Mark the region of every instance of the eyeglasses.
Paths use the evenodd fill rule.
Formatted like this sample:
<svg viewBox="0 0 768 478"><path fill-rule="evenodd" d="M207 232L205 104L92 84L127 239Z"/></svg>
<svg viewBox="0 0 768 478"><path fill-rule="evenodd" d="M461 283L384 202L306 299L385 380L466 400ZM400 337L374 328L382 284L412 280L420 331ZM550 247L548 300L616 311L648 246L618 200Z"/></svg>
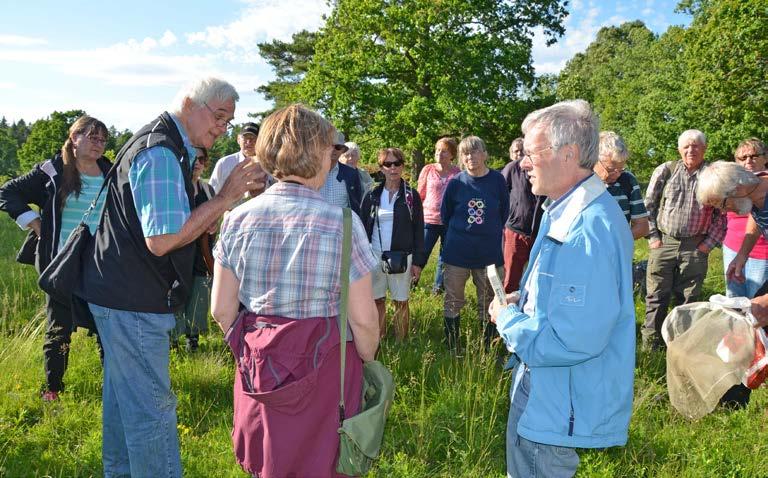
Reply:
<svg viewBox="0 0 768 478"><path fill-rule="evenodd" d="M399 167L403 166L404 162L400 160L399 160L391 162L385 161L381 163L381 166L385 168L398 167Z"/></svg>
<svg viewBox="0 0 768 478"><path fill-rule="evenodd" d="M738 156L735 158L738 162L739 161L745 162L753 160L763 156L764 154L765 153L761 153L759 154L754 154L748 155Z"/></svg>
<svg viewBox="0 0 768 478"><path fill-rule="evenodd" d="M534 152L526 153L523 154L523 158L526 159L532 163L534 163L534 157L539 155L545 151L549 150L554 148L551 146L549 146Z"/></svg>
<svg viewBox="0 0 768 478"><path fill-rule="evenodd" d="M230 120L227 120L225 115L221 113L216 113L208 104L204 102L204 104L209 111L214 117L215 123L218 127L222 127L229 131L233 129L234 127Z"/></svg>
<svg viewBox="0 0 768 478"><path fill-rule="evenodd" d="M345 153L349 148L344 144L334 144L333 147L334 150L340 153Z"/></svg>
<svg viewBox="0 0 768 478"><path fill-rule="evenodd" d="M98 144L105 145L108 140L107 138L94 134L89 134L84 136L91 142L95 144Z"/></svg>
<svg viewBox="0 0 768 478"><path fill-rule="evenodd" d="M605 171L606 173L611 174L618 172L620 173L625 171L625 167L623 166L619 168L611 168L607 167L605 162L602 160L598 160L598 161L601 165L601 166Z"/></svg>

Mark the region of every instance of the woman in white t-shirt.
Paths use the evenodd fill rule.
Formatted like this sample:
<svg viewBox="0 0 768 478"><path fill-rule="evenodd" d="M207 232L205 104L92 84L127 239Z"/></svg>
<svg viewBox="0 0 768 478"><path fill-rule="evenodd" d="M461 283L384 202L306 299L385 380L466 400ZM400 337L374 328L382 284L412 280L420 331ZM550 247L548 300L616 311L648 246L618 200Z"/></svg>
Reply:
<svg viewBox="0 0 768 478"><path fill-rule="evenodd" d="M408 302L411 283L417 282L427 259L423 249L423 235L424 223L421 199L418 193L401 178L405 163L403 152L397 148L386 148L378 152L378 163L385 180L367 193L363 199L361 210L362 219L375 256L382 259L382 266L373 270L373 290L379 317L379 323L382 336L386 334L385 305L387 289L395 305L395 314L394 319L396 336L400 341L407 336L409 325L409 313ZM390 255L389 266L397 265L398 256L407 256L402 271L396 270L386 273L386 260L382 255Z"/></svg>

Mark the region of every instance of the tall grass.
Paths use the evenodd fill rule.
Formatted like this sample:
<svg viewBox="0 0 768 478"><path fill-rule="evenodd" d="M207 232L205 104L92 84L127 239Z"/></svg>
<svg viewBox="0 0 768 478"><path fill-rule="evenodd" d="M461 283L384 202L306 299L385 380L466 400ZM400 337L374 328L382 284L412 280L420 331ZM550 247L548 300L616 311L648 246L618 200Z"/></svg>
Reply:
<svg viewBox="0 0 768 478"><path fill-rule="evenodd" d="M495 352L484 353L473 288L468 284L462 327L468 345L462 358L451 357L442 343L442 299L429 293L434 264L430 262L411 298L412 323L409 340L401 343L389 338L383 342L379 358L392 369L398 383L382 456L370 476L383 477L504 477L504 442L508 405L509 373L502 371ZM101 477L101 371L94 339L81 332L74 334L66 392L58 402L45 405L39 398L42 373L43 297L36 287L34 270L12 261L24 234L4 216L0 220L0 363L0 477ZM748 409L734 412L719 410L696 422L687 421L670 407L666 392L664 354L638 351L633 415L627 447L581 451L580 477L768 477L768 416L765 409L768 399L763 388L755 393ZM230 355L217 332L212 332L202 341L202 352L193 355L171 351L171 377L178 400L179 432L185 476L195 477L245 477L236 464L231 451L232 390L233 370ZM704 286L707 295L723 290L721 255L715 250L710 261L710 271ZM636 302L638 323L642 322L644 304ZM641 258L648 254L640 241L635 256Z"/></svg>

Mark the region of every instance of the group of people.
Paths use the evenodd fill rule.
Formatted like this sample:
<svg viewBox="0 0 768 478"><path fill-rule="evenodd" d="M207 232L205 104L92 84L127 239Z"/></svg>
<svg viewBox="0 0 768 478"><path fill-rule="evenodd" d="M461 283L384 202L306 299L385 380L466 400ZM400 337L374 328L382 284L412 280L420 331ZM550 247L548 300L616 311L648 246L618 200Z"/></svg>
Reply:
<svg viewBox="0 0 768 478"><path fill-rule="evenodd" d="M238 463L255 477L337 476L340 387L340 299L348 290L348 341L343 394L348 417L360 409L363 363L374 359L387 326L385 297L394 300L394 333L405 340L409 326L408 296L439 239L438 265L431 289L442 294L446 346L454 353L460 353L460 317L470 276L477 290L478 314L486 347L499 336L511 354L506 367L515 369L507 428L506 458L508 476L573 476L580 461L575 449L625 445L631 412L636 339L632 273L633 239L650 237L647 307L642 343L659 348L658 332L673 294L678 304L697 300L710 251L725 238L733 258L728 268L730 294L757 294L752 311L762 321L768 320L768 298L754 286L765 279L764 237L768 228L765 144L749 139L736 149L736 163L703 164L706 139L701 131L685 131L678 140L681 159L660 165L654 172L644 201L637 179L625 169L629 151L619 135L600 131L598 118L584 100L566 101L530 113L522 124L523 135L510 145L510 161L500 173L487 166L487 147L480 137L440 138L435 145L435 160L421 169L415 189L403 178L406 156L398 147L378 151L379 184L358 165L361 151L322 116L298 104L278 109L259 124L246 123L237 135L241 151L216 162L209 185L199 179L214 141L230 129L238 96L234 86L212 77L182 88L171 108L140 129L118 153L113 166L103 155L108 131L102 122L85 115L73 124L60 154L0 187L0 207L29 233L18 258L44 270L86 213L93 237L83 255L82 274L70 301L47 297L44 400L55 400L62 390L70 337L75 325L88 326L97 336L103 355L103 463L105 476L182 476L174 396L169 379L169 349L183 332L192 351L207 323L209 287L211 311L235 357L233 446ZM496 299L486 271L490 265L503 279L507 305ZM345 208L352 209L348 258L342 252Z"/></svg>

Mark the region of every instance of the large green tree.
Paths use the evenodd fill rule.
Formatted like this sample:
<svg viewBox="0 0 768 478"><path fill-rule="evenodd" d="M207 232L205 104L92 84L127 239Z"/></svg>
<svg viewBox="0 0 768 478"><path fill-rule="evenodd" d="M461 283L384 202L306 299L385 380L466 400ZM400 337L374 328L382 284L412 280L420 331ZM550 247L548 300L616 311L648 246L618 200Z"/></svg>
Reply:
<svg viewBox="0 0 768 478"><path fill-rule="evenodd" d="M265 116L275 109L285 106L299 99L296 93L296 87L305 76L314 53L318 33L302 30L292 35L292 40L288 42L277 40L258 44L260 55L272 66L276 79L260 86L257 91L263 94L267 100L273 101L274 105L273 109L258 114L258 116Z"/></svg>
<svg viewBox="0 0 768 478"><path fill-rule="evenodd" d="M626 23L618 27L604 27L585 52L575 56L562 71L558 80L558 98L581 97L590 100L600 114L603 128L616 130L625 137L631 152L631 169L646 180L654 167L664 161L678 158L676 139L683 130L694 128L705 131L709 141L707 160L728 159L740 140L752 135L768 140L768 114L765 108L768 100L768 36L768 0L687 0L679 4L678 9L694 16L688 28L673 26L657 38L640 22Z"/></svg>
<svg viewBox="0 0 768 478"><path fill-rule="evenodd" d="M18 151L18 156L20 167L23 171L29 170L37 163L53 157L61 148L67 137L69 128L79 116L86 113L81 110L72 110L64 112L55 111L47 118L36 121L32 126L29 135L24 143Z"/></svg>
<svg viewBox="0 0 768 478"><path fill-rule="evenodd" d="M695 2L694 19L685 36L685 48L683 56L688 71L685 94L688 104L686 109L690 123L706 132L709 138L709 156L716 159L730 158L735 147L741 139L751 136L756 136L768 141L768 0L700 0Z"/></svg>
<svg viewBox="0 0 768 478"><path fill-rule="evenodd" d="M502 155L511 140L519 134L519 123L528 111L535 86L531 55L533 28L541 25L551 41L563 32L562 21L565 15L564 0L497 1L491 0L339 0L314 41L314 52L305 75L301 76L297 87L291 86L289 99L303 101L318 108L352 139L360 143L369 160L372 151L383 146L398 146L413 154L416 168L420 167L439 136L475 134L485 139L492 153Z"/></svg>
<svg viewBox="0 0 768 478"><path fill-rule="evenodd" d="M5 129L0 129L0 177L5 178L14 176L18 173L19 165L17 155L18 146L15 139L10 134L7 128Z"/></svg>

